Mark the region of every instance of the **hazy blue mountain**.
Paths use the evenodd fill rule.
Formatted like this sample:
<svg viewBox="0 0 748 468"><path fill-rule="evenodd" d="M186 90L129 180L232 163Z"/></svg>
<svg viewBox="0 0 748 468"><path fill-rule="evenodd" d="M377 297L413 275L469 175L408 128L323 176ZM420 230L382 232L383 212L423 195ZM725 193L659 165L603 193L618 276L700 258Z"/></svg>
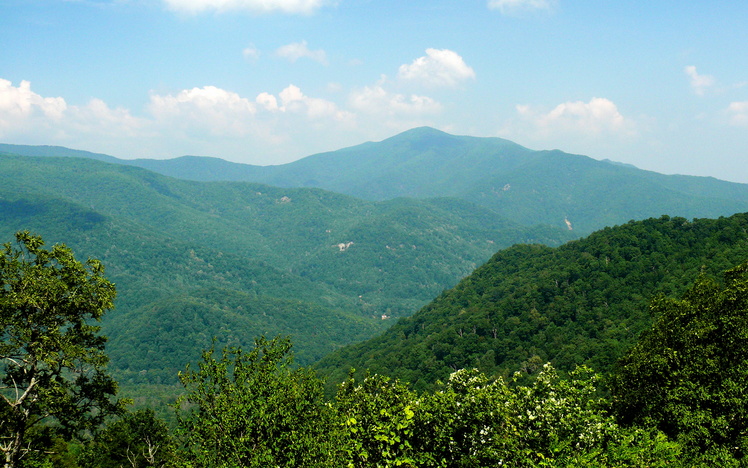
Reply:
<svg viewBox="0 0 748 468"><path fill-rule="evenodd" d="M413 129L379 142L371 142L330 152L313 155L288 164L273 166L255 166L232 163L218 159L188 156L164 161L149 160L119 161L124 164L137 165L162 174L193 180L251 181L281 187L315 187L373 201L407 197L419 198L450 197L463 199L492 210L503 217L524 225L543 224L573 230L579 237L603 227L665 214L690 218L728 215L748 209L748 185L732 183L704 177L662 175L631 166L557 151L534 151L500 138L484 138L452 135L427 127Z"/></svg>
<svg viewBox="0 0 748 468"><path fill-rule="evenodd" d="M42 145L24 145L6 144L0 143L0 153L40 157L72 157L92 159L114 163L124 164L128 161L104 154L66 148L67 147Z"/></svg>

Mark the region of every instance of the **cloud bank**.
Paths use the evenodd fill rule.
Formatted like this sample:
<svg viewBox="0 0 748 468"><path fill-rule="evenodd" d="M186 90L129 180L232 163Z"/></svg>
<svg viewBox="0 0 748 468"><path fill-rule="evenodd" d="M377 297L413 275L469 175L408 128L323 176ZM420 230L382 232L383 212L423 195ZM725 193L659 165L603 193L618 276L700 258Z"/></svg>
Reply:
<svg viewBox="0 0 748 468"><path fill-rule="evenodd" d="M592 98L589 102L577 101L570 101L558 105L548 113L539 112L526 105L517 105L517 111L521 118L543 134L552 134L569 132L587 135L600 135L605 133L614 134L634 134L634 123L622 116L614 102L604 98Z"/></svg>
<svg viewBox="0 0 748 468"><path fill-rule="evenodd" d="M135 116L127 109L110 107L101 99L93 99L83 106L70 105L61 97L44 97L33 91L28 80L17 86L7 80L0 79L0 139L20 143L64 145L127 157L171 157L183 154L206 154L244 160L256 153L265 161L285 162L318 151L336 149L368 139L391 136L391 132L431 123L427 119L442 112L442 105L428 96L398 93L386 89L383 83L355 89L343 95L343 105L324 98L306 95L299 87L291 84L276 93L262 92L251 98L214 86L197 87L172 93L151 93L141 116Z"/></svg>
<svg viewBox="0 0 748 468"><path fill-rule="evenodd" d="M621 149L638 140L640 135L639 124L635 121L622 115L615 103L608 99L595 97L588 101L569 101L559 104L549 111L526 105L516 105L516 117L507 122L498 134L503 137L522 142L526 145L537 148L562 148L567 151L596 156L610 157L620 153Z"/></svg>

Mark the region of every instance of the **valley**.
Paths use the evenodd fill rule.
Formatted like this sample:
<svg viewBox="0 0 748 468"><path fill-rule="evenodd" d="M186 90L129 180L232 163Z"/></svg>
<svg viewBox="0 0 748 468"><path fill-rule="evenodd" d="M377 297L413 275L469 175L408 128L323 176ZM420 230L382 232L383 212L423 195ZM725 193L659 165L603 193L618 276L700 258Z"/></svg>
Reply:
<svg viewBox="0 0 748 468"><path fill-rule="evenodd" d="M179 158L175 160L120 160L104 155L53 147L1 146L0 235L9 240L17 230L27 229L42 235L48 243L64 242L84 257L100 258L119 290L115 309L104 321L113 368L125 385L174 384L177 371L216 338L218 346L245 343L260 335L291 334L299 364L310 365L343 346L368 339L415 312L497 254L504 255L527 248L519 246L500 253L515 244L557 246L607 225L650 216L715 217L748 210L748 187L705 178L661 175L565 153L532 151L505 140L454 136L428 128L417 128L378 143L369 143L326 154L314 155L284 166L245 166L209 158ZM495 365L507 371L530 358L554 359L535 346L536 352L522 351L506 362L494 356ZM320 365L326 369L336 360L348 364L351 358L329 357ZM365 367L393 370L397 367L366 361ZM644 299L655 289L637 293Z"/></svg>

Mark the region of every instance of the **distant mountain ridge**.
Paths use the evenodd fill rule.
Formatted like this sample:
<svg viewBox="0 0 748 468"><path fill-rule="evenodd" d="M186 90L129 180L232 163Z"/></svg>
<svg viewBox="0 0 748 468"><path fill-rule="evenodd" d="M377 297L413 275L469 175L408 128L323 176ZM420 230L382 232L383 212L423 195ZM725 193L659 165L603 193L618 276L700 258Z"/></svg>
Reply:
<svg viewBox="0 0 748 468"><path fill-rule="evenodd" d="M630 165L598 160L557 150L535 151L501 138L457 136L426 127L412 129L379 142L370 142L330 152L317 154L283 165L271 166L256 166L233 163L219 159L189 156L168 160L116 160L121 164L135 165L166 175L190 180L213 181L248 181L282 187L314 187L373 201L406 197L419 198L450 197L466 200L492 210L503 217L528 226L542 224L571 229L580 236L605 227L664 214L689 218L723 216L748 210L748 185L721 181L709 177L669 176L639 169ZM17 147L12 151L22 154L38 154L40 150L30 147L25 153ZM0 144L0 151L8 151Z"/></svg>

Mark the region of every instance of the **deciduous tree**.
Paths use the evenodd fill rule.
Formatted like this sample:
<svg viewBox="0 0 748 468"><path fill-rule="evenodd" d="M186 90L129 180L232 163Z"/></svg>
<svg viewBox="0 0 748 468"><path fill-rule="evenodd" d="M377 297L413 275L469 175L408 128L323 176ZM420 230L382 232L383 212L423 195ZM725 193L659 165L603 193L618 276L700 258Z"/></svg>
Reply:
<svg viewBox="0 0 748 468"><path fill-rule="evenodd" d="M16 234L16 244L5 243L0 254L0 415L0 448L5 456L5 468L17 466L26 453L39 449L28 436L31 430L43 424L53 424L63 433L69 434L97 426L107 415L121 411L123 402L112 400L117 388L116 382L106 373L105 366L108 360L104 351L105 337L99 334L100 327L93 322L99 321L104 313L113 307L116 287L104 277L104 267L99 261L91 259L84 263L77 261L69 248L59 244L46 251L42 237L24 231Z"/></svg>

